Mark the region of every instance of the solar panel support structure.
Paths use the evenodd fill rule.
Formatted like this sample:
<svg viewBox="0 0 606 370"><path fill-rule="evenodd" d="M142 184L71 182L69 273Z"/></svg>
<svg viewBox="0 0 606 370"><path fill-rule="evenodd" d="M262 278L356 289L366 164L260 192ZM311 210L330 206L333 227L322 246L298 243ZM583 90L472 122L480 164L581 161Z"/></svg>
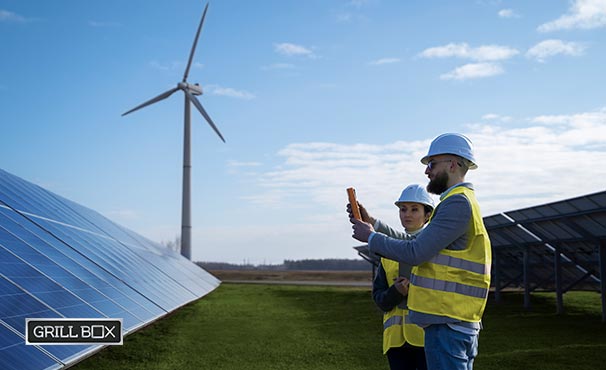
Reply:
<svg viewBox="0 0 606 370"><path fill-rule="evenodd" d="M524 297L524 309L530 309L530 291L529 266L529 256L530 252L528 246L525 246L523 253L523 275Z"/></svg>
<svg viewBox="0 0 606 370"><path fill-rule="evenodd" d="M496 298L503 298L503 289L507 287L520 288L524 290L524 308L530 308L530 294L535 291L554 292L558 315L565 312L563 295L572 290L594 291L600 294L602 309L602 322L606 322L606 190L563 200L506 212L483 218L491 241L493 254L493 281Z"/></svg>
<svg viewBox="0 0 606 370"><path fill-rule="evenodd" d="M500 304L501 300L501 293L500 289L501 285L501 276L499 268L499 258L497 252L492 255L493 267L494 285L495 289L494 292L495 298L495 302Z"/></svg>
<svg viewBox="0 0 606 370"><path fill-rule="evenodd" d="M564 312L563 300L562 277L561 257L561 253L560 248L556 246L554 253L554 270L555 278L556 300L556 314L563 314Z"/></svg>

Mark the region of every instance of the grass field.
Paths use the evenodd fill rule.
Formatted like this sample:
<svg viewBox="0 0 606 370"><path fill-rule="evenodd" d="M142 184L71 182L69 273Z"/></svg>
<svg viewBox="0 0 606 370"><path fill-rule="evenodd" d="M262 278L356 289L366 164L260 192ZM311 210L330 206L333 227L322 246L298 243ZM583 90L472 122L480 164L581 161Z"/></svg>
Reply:
<svg viewBox="0 0 606 370"><path fill-rule="evenodd" d="M381 352L381 314L372 304L369 288L358 288L224 283L211 294L164 319L126 338L123 346L110 347L77 365L74 369L281 369L388 369L387 362ZM499 305L489 302L484 318L484 329L480 336L480 353L474 369L490 370L521 369L555 370L566 369L606 369L606 325L601 323L601 309L599 295L595 293L573 292L565 295L566 315L556 316L553 294L532 294L532 310L526 312L522 306L522 295L518 293L505 294L503 303Z"/></svg>
<svg viewBox="0 0 606 370"><path fill-rule="evenodd" d="M345 282L364 282L370 285L372 282L372 275L371 271L310 271L288 270L210 270L210 272L221 280L226 282L233 281L281 281L290 282L294 281Z"/></svg>

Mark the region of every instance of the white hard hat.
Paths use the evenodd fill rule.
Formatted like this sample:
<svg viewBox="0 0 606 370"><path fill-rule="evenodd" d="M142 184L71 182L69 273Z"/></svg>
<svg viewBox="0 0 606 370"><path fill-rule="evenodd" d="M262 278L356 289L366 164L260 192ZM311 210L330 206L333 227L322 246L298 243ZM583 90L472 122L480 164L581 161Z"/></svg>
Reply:
<svg viewBox="0 0 606 370"><path fill-rule="evenodd" d="M472 142L464 135L456 133L445 133L435 138L431 144L427 155L421 159L421 163L427 165L430 157L443 154L453 154L466 159L468 162L469 169L475 169L478 167L475 160Z"/></svg>
<svg viewBox="0 0 606 370"><path fill-rule="evenodd" d="M429 206L433 209L435 208L433 200L429 194L423 186L418 184L413 184L406 187L402 192L398 200L395 202L396 206L403 202L409 202L418 203Z"/></svg>

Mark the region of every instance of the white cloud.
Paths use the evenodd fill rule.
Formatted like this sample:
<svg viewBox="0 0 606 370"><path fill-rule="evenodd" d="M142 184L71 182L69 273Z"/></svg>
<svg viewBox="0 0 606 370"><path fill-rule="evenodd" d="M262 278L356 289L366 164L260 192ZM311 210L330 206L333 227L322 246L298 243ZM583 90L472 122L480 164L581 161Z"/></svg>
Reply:
<svg viewBox="0 0 606 370"><path fill-rule="evenodd" d="M255 95L247 91L243 90L239 90L232 88L228 87L224 87L217 85L207 85L206 88L209 94L214 95L221 96L225 96L242 99L247 100L255 99Z"/></svg>
<svg viewBox="0 0 606 370"><path fill-rule="evenodd" d="M309 49L303 46L290 43L279 43L274 45L274 49L277 53L288 56L304 56L313 57L314 53Z"/></svg>
<svg viewBox="0 0 606 370"><path fill-rule="evenodd" d="M26 22L29 20L24 17L20 15L13 12L1 9L0 10L0 22L12 22L21 23Z"/></svg>
<svg viewBox="0 0 606 370"><path fill-rule="evenodd" d="M494 62L508 59L513 57L519 53L517 49L504 46L494 45L484 45L474 48L470 47L467 43L450 43L443 46L434 47L426 49L419 54L420 57L429 58L448 58L453 57L472 60L479 63L471 63L460 66L449 72L441 75L439 79L446 80L460 80L490 77L504 73L502 66Z"/></svg>
<svg viewBox="0 0 606 370"><path fill-rule="evenodd" d="M491 113L489 113L484 115L480 118L483 120L495 122L508 122L512 121L512 117L510 116L504 116L497 114Z"/></svg>
<svg viewBox="0 0 606 370"><path fill-rule="evenodd" d="M509 9L502 9L498 12L498 16L502 18L518 18L521 16L514 11L515 10Z"/></svg>
<svg viewBox="0 0 606 370"><path fill-rule="evenodd" d="M496 114L488 113L490 114L486 114L481 117L483 121L484 120L493 120L498 119L499 116Z"/></svg>
<svg viewBox="0 0 606 370"><path fill-rule="evenodd" d="M378 65L391 64L398 63L402 60L398 58L380 58L382 59L375 60L370 62L371 65Z"/></svg>
<svg viewBox="0 0 606 370"><path fill-rule="evenodd" d="M486 215L601 190L604 185L594 179L606 177L606 166L595 166L606 160L606 108L600 110L566 115L542 115L528 118L529 126L512 128L481 123L470 127L469 132L463 132L474 142L479 169L467 175L479 190L478 195L488 201L482 204ZM290 144L278 152L283 162L273 169L259 175L258 184L265 192L250 195L250 199L261 205L270 198L273 205L281 204L287 208L304 199L307 207L338 211L344 208L346 187L353 186L358 189L358 195L382 212L393 213L393 201L407 183L427 183L420 160L425 153L433 137L418 141L398 141L383 145L320 143L316 142ZM494 114L488 118L508 117Z"/></svg>
<svg viewBox="0 0 606 370"><path fill-rule="evenodd" d="M606 0L575 0L572 4L567 13L555 20L543 24L538 27L538 32L548 32L560 30L579 29L592 29L606 26Z"/></svg>
<svg viewBox="0 0 606 370"><path fill-rule="evenodd" d="M504 72L501 66L497 64L491 63L476 63L472 64L468 64L458 67L451 71L447 73L440 76L440 79L447 80L461 80L481 78L489 77L501 74Z"/></svg>
<svg viewBox="0 0 606 370"><path fill-rule="evenodd" d="M530 119L530 122L546 127L559 133L559 137L568 146L586 149L597 148L606 149L606 118L606 108L592 112L587 112L568 115L541 115Z"/></svg>
<svg viewBox="0 0 606 370"><path fill-rule="evenodd" d="M567 42L555 39L548 39L550 40L545 40L537 44L528 50L526 54L527 57L535 59L540 62L544 62L546 58L561 54L572 56L582 56L586 48L586 46L580 43L574 42Z"/></svg>
<svg viewBox="0 0 606 370"><path fill-rule="evenodd" d="M467 43L450 43L446 45L429 48L421 52L419 56L426 58L443 58L454 57L473 60L476 61L495 61L508 59L520 53L516 49L504 46L494 45L485 45L474 48L470 47Z"/></svg>
<svg viewBox="0 0 606 370"><path fill-rule="evenodd" d="M569 122L570 116L564 115L543 115L532 118L530 121L536 123L548 125L558 125L565 124Z"/></svg>
<svg viewBox="0 0 606 370"><path fill-rule="evenodd" d="M244 258L260 263L267 257L273 258L272 262L279 263L284 259L314 258L355 258L356 254L350 247L361 244L351 238L351 227L345 213L347 199L345 189L351 186L356 188L359 200L375 216L395 227L399 225L397 211L393 203L405 186L412 183L427 184L420 158L426 154L433 136L421 140L389 142L383 145L357 144L341 144L326 142L294 143L286 146L277 153L279 163L273 168L255 167L258 172L247 186L252 190L238 201L248 218L248 205L253 205L256 215L264 220L275 220L276 214L289 219L288 223L273 221L264 224L246 225L221 229L206 227L194 229L194 238L214 247L205 250L203 259L239 262ZM606 108L594 111L557 115L547 114L526 118L527 127L507 127L484 122L471 126L463 133L473 141L479 168L468 173L466 180L473 183L484 216L546 203L604 190L604 182L595 180L606 178L606 166L598 165L606 162ZM500 119L509 115L488 113L482 119ZM254 250L243 250L237 245L255 245Z"/></svg>

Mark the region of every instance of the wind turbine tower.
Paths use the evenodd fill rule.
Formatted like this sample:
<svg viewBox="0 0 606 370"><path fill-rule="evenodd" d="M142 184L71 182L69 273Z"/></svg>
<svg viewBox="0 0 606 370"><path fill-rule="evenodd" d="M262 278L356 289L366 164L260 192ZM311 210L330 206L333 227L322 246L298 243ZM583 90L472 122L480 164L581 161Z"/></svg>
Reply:
<svg viewBox="0 0 606 370"><path fill-rule="evenodd" d="M224 142L226 141L197 98L196 96L202 95L202 87L198 84L191 84L187 82L187 79L194 55L199 36L201 31L209 4L207 3L205 7L196 33L182 81L175 87L149 100L122 114L123 116L167 98L177 91L180 90L184 92L184 130L183 153L183 174L182 197L182 215L181 238L181 254L191 261L191 166L191 107L190 103L193 104L220 138Z"/></svg>

